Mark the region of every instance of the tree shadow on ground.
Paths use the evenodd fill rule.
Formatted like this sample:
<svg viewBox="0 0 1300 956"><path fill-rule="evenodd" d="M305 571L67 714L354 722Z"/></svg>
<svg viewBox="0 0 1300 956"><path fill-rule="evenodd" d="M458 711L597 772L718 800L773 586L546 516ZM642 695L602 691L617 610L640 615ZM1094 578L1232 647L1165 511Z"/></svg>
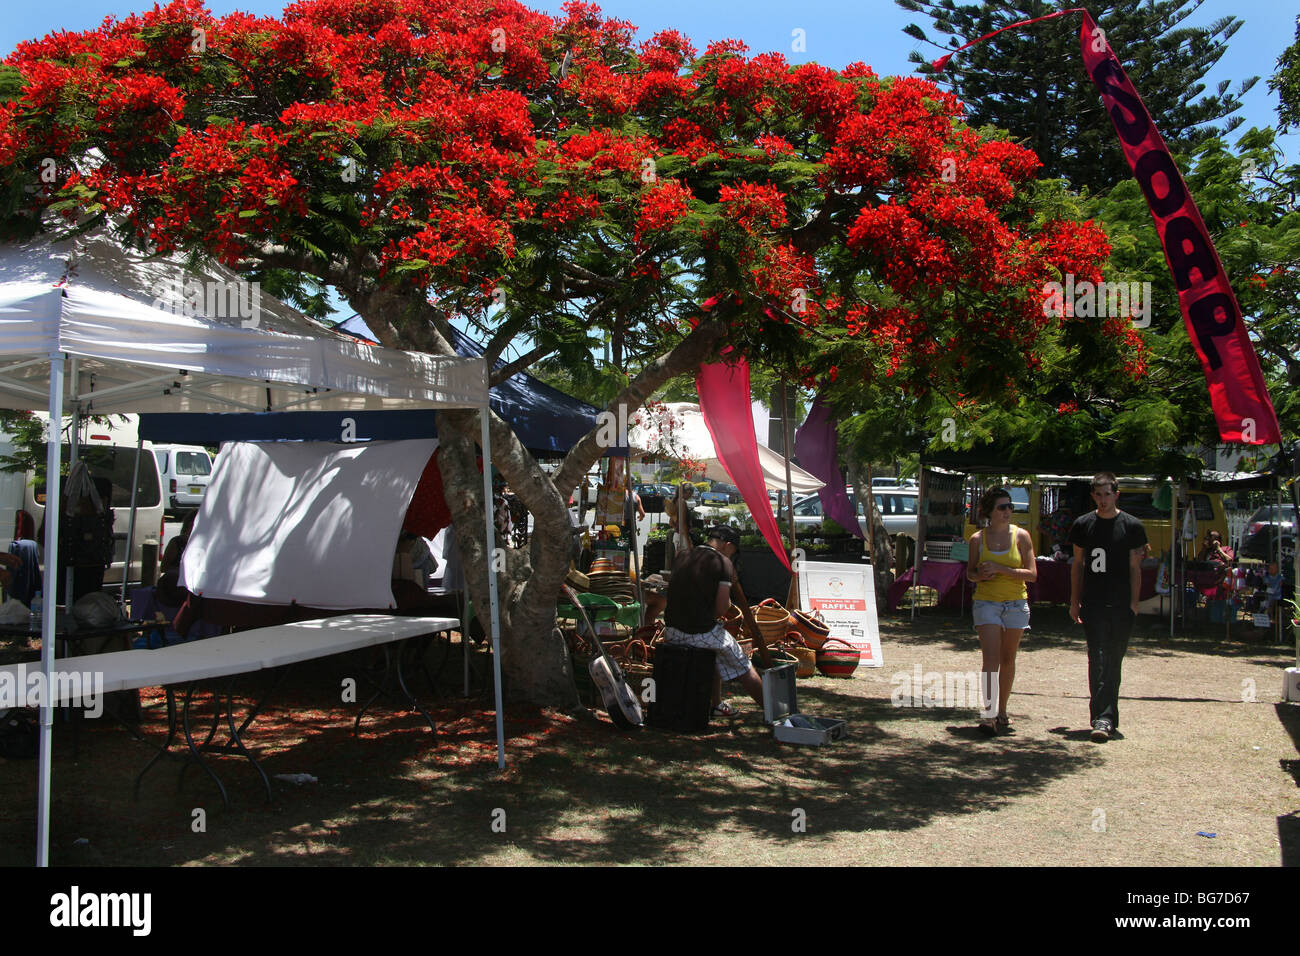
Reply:
<svg viewBox="0 0 1300 956"><path fill-rule="evenodd" d="M496 770L493 721L473 703L436 707L440 736L435 746L421 720L381 709L352 737L349 711L338 703L337 668L300 668L248 736L269 774L308 772L320 781L299 789L276 782L276 803L262 804L260 780L245 760L224 759L217 766L235 805L226 812L206 775L192 771L178 784L176 768L152 770L138 803L131 797L134 778L153 750L114 727L96 727L75 761L65 743L56 745L53 861L56 865L222 863L281 864L465 864L507 859L520 851L540 862L669 864L699 859L699 848L713 832L741 833L774 849L786 841L879 831L905 832L945 817L987 812L1094 764L1100 757L1052 739L978 738L958 711L892 707L890 700L859 697L826 681L799 687L801 711L846 719L850 735L822 749L779 744L754 710L701 736L670 735L651 730L620 734L608 722L508 710L508 768ZM0 862L29 863L26 848L34 846L35 762L0 766L0 784L11 796L0 820ZM946 738L917 736L917 721L957 721ZM156 747L160 716L155 702L145 728ZM205 829L195 833L195 809L205 810Z"/></svg>

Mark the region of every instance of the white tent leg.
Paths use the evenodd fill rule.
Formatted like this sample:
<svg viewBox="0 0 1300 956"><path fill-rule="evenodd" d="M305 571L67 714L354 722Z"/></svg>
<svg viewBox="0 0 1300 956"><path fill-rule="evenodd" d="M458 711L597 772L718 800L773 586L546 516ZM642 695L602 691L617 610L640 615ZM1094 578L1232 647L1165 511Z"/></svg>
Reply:
<svg viewBox="0 0 1300 956"><path fill-rule="evenodd" d="M489 407L484 407L480 410L481 420L481 446L483 453L483 481L486 519L486 552L488 568L488 585L490 608L490 628L492 645L495 688L496 723L498 748L498 767L504 770L505 762L503 705L498 589L496 569L495 513L492 490L492 472L489 427Z"/></svg>
<svg viewBox="0 0 1300 956"><path fill-rule="evenodd" d="M69 472L80 458L80 429L83 421L79 396L79 358L75 355L68 358L68 390L73 402L69 434ZM66 609L70 614L73 603L75 569L70 563L65 572L63 602Z"/></svg>
<svg viewBox="0 0 1300 956"><path fill-rule="evenodd" d="M40 702L37 811L37 867L48 867L51 778L53 701L50 693L52 665L55 649L56 611L54 592L49 592L45 597L42 621L41 665L45 692ZM50 356L49 418L51 435L47 445L45 537L45 570L43 589L53 580L57 583L61 448L61 426L63 407L63 355L57 353Z"/></svg>
<svg viewBox="0 0 1300 956"><path fill-rule="evenodd" d="M140 458L142 453L143 437L139 435L134 463L131 494L130 513L126 542L121 590L121 606L125 611L127 587L130 575L131 560L136 520L137 492L139 481ZM104 505L111 508L111 500Z"/></svg>

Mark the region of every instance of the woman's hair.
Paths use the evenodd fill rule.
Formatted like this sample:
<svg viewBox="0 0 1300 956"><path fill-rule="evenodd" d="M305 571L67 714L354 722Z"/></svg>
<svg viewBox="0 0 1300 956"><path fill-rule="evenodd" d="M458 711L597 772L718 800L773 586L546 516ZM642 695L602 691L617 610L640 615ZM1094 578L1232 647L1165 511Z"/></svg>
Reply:
<svg viewBox="0 0 1300 956"><path fill-rule="evenodd" d="M1002 486L996 486L986 491L981 497L978 508L978 516L983 521L990 520L996 503L1003 498L1011 499L1010 492Z"/></svg>

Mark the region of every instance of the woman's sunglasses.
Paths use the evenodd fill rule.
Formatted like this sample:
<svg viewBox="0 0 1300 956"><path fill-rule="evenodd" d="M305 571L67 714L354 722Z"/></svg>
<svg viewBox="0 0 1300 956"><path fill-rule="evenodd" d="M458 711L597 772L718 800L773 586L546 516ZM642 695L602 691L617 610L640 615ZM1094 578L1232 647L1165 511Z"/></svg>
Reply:
<svg viewBox="0 0 1300 956"><path fill-rule="evenodd" d="M1003 502L995 506L996 510L1013 510L1014 506L1013 502Z"/></svg>

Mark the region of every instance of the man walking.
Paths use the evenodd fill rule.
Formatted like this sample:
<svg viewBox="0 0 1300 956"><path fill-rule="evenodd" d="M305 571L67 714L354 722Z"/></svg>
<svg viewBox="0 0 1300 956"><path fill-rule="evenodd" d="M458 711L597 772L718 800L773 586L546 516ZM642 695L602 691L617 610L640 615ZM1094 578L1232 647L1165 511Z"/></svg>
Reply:
<svg viewBox="0 0 1300 956"><path fill-rule="evenodd" d="M1102 471L1093 478L1090 492L1097 509L1078 517L1070 528L1069 541L1073 547L1070 618L1084 627L1087 642L1090 695L1091 740L1098 742L1108 741L1119 728L1118 702L1122 663L1137 612L1141 581L1141 563L1148 537L1140 520L1118 509L1118 483L1114 474Z"/></svg>

